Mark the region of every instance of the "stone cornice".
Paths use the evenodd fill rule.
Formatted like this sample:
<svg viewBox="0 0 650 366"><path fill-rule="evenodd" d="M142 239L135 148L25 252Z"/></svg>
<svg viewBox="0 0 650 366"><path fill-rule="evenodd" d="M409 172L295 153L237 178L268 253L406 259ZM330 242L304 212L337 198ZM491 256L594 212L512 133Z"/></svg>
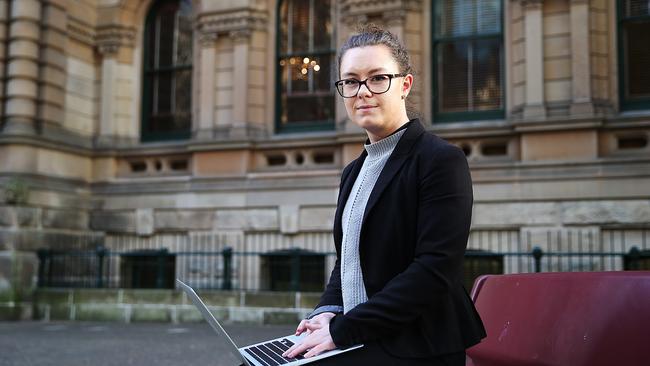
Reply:
<svg viewBox="0 0 650 366"><path fill-rule="evenodd" d="M106 55L112 55L117 53L121 47L128 47L130 48L134 46L135 34L135 29L131 27L127 27L119 25L107 25L105 26L98 27L96 38L96 43L101 54Z"/></svg>
<svg viewBox="0 0 650 366"><path fill-rule="evenodd" d="M422 0L343 0L341 6L341 16L344 22L348 24L352 24L366 21L369 15L380 15L385 22L392 23L400 23L404 21L409 11L420 11L422 8Z"/></svg>
<svg viewBox="0 0 650 366"><path fill-rule="evenodd" d="M268 12L260 10L247 8L241 8L222 12L207 13L199 14L198 18L197 27L200 34L205 35L213 34L214 35L237 35L239 36L249 34L254 30L265 30L268 22Z"/></svg>
<svg viewBox="0 0 650 366"><path fill-rule="evenodd" d="M68 17L67 29L67 33L70 38L89 46L94 46L96 41L96 33L95 28L91 25L87 23L82 20L72 17Z"/></svg>
<svg viewBox="0 0 650 366"><path fill-rule="evenodd" d="M543 6L543 0L514 0L512 1L517 1L521 3L521 6L527 9L536 10L541 10Z"/></svg>

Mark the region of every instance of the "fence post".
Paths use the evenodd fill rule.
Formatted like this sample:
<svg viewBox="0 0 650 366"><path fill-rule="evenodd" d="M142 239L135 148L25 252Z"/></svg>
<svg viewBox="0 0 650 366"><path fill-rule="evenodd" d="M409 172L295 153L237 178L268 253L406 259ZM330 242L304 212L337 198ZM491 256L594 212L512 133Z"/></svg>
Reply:
<svg viewBox="0 0 650 366"><path fill-rule="evenodd" d="M639 262L641 255L639 248L635 246L631 248L627 257L628 257L626 262L627 266L625 266L624 270L638 270L639 268Z"/></svg>
<svg viewBox="0 0 650 366"><path fill-rule="evenodd" d="M232 290L232 283L231 272L233 251L231 247L225 247L222 251L223 263L222 290Z"/></svg>
<svg viewBox="0 0 650 366"><path fill-rule="evenodd" d="M299 248L295 248L291 250L291 280L290 289L293 291L299 291L300 275L300 264L301 254Z"/></svg>
<svg viewBox="0 0 650 366"><path fill-rule="evenodd" d="M543 255L543 253L542 249L538 247L534 247L532 253L535 263L535 272L537 273L541 272L541 259Z"/></svg>
<svg viewBox="0 0 650 366"><path fill-rule="evenodd" d="M40 287L44 287L45 285L45 262L48 255L48 253L46 249L40 249L37 251L37 255L39 260L38 273L38 277L37 286Z"/></svg>
<svg viewBox="0 0 650 366"><path fill-rule="evenodd" d="M98 288L102 288L103 286L103 266L104 258L106 254L106 250L103 246L99 246L96 248L96 252L98 264L98 269L96 281L96 287Z"/></svg>

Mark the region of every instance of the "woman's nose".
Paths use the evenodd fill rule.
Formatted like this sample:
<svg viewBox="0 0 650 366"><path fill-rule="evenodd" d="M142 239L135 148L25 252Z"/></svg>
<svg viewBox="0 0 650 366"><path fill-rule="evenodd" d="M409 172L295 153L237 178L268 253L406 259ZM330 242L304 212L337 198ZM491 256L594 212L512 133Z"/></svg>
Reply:
<svg viewBox="0 0 650 366"><path fill-rule="evenodd" d="M372 96L372 92L368 89L367 85L365 83L361 85L360 86L357 96L360 97L362 96L367 97Z"/></svg>

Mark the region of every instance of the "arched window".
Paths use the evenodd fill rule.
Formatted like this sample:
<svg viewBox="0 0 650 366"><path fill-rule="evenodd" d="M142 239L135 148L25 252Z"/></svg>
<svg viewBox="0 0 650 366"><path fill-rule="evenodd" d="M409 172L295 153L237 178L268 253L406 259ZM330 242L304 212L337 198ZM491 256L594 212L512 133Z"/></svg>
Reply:
<svg viewBox="0 0 650 366"><path fill-rule="evenodd" d="M141 139L145 141L164 140L189 138L191 130L192 58L192 17L191 0L160 0L155 2L149 11L146 20L144 36L142 119Z"/></svg>
<svg viewBox="0 0 650 366"><path fill-rule="evenodd" d="M334 89L332 83L332 74L334 66L333 1L327 0L284 0L279 2L277 42L276 125L278 132L334 129Z"/></svg>
<svg viewBox="0 0 650 366"><path fill-rule="evenodd" d="M503 118L504 112L503 61L502 0L441 0L433 2L433 59L433 103L434 121L439 122L497 118Z"/></svg>

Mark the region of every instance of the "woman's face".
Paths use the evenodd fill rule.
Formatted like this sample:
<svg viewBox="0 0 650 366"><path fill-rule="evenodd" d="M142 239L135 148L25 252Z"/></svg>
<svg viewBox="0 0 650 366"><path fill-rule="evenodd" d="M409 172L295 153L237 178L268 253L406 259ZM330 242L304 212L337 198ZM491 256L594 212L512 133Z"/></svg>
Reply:
<svg viewBox="0 0 650 366"><path fill-rule="evenodd" d="M390 88L383 94L372 94L365 85L361 85L357 97L343 98L349 119L373 135L383 136L385 132L392 132L395 127L408 120L404 100L401 96L406 96L410 90L412 83L412 74L404 77L396 77L391 79ZM380 74L400 74L399 66L392 56L389 48L383 45L375 45L348 49L341 59L340 74L341 79L351 78L363 81L372 76Z"/></svg>

